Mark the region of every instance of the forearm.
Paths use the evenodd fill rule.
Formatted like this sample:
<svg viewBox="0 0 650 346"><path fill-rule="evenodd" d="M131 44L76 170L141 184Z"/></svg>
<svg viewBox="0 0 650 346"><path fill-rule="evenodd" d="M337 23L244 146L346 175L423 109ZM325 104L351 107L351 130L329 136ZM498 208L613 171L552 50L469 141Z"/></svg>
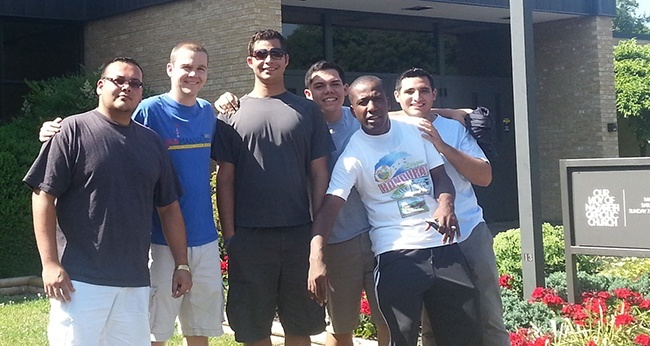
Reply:
<svg viewBox="0 0 650 346"><path fill-rule="evenodd" d="M460 123L464 125L464 117L468 114L472 112L472 109L468 109L464 108L462 109L440 108L432 108L432 111L446 118L453 119L460 122Z"/></svg>
<svg viewBox="0 0 650 346"><path fill-rule="evenodd" d="M490 163L484 160L470 156L444 143L440 145L436 145L436 148L458 172L472 183L472 184L485 187L491 183L492 177L492 172Z"/></svg>
<svg viewBox="0 0 650 346"><path fill-rule="evenodd" d="M176 201L166 206L158 208L158 212L161 222L163 234L173 257L176 265L188 264L187 251L187 244L186 231L184 222L179 203Z"/></svg>
<svg viewBox="0 0 650 346"><path fill-rule="evenodd" d="M40 190L34 190L32 197L33 223L37 246L43 267L45 267L49 264L55 264L60 265L57 252L56 237L56 216L55 197Z"/></svg>
<svg viewBox="0 0 650 346"><path fill-rule="evenodd" d="M234 164L220 162L217 174L217 206L219 214L219 218L221 226L221 230L223 239L229 239L234 235L235 229L234 215L235 211L235 192L234 169Z"/></svg>
<svg viewBox="0 0 650 346"><path fill-rule="evenodd" d="M327 157L322 157L311 161L311 169L310 173L311 187L312 211L315 215L320 208L326 193L328 186L330 177L329 175L327 163Z"/></svg>
<svg viewBox="0 0 650 346"><path fill-rule="evenodd" d="M431 177L434 183L434 198L440 203L444 203L453 207L455 196L455 189L451 180L444 169L444 165L441 165L430 170Z"/></svg>

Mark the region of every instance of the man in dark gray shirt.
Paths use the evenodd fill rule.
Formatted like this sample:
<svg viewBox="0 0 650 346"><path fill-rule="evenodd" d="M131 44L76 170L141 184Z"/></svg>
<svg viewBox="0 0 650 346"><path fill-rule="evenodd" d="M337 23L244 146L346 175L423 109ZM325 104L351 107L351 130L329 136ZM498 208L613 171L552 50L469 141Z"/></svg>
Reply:
<svg viewBox="0 0 650 346"><path fill-rule="evenodd" d="M153 131L131 121L131 115L142 98L142 70L135 60L128 58L116 58L107 64L97 85L98 109L66 118L61 125L61 132L43 145L39 155L23 180L32 190L34 229L43 268L43 281L46 294L51 298L50 322L48 336L51 345L144 345L149 343L149 273L147 265L153 207L157 207L176 266L173 276L172 296L178 297L188 292L192 284L188 266L185 228L178 202L177 182L167 152L160 139ZM68 241L60 261L57 255L55 233L57 224Z"/></svg>
<svg viewBox="0 0 650 346"><path fill-rule="evenodd" d="M214 157L219 163L217 194L222 231L229 257L229 288L226 311L237 341L250 345L269 345L272 321L277 311L284 329L286 345L310 345L310 335L321 333L325 326L323 308L309 298L307 287L311 217L309 199L311 191L312 208L317 211L329 181L327 157L334 147L320 109L313 102L292 94L285 89L283 75L289 60L282 35L273 29L255 32L249 43L248 65L255 74L255 85L252 91L242 99L239 111L230 118L219 122L213 148Z"/></svg>

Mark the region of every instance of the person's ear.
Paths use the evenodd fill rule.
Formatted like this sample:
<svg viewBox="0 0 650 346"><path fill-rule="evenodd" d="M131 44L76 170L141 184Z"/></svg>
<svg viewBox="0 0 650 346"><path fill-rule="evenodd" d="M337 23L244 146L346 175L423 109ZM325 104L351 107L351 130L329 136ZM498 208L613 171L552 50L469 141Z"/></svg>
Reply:
<svg viewBox="0 0 650 346"><path fill-rule="evenodd" d="M310 90L311 89L305 88L304 90L304 94L307 99L312 100L313 100L313 96Z"/></svg>

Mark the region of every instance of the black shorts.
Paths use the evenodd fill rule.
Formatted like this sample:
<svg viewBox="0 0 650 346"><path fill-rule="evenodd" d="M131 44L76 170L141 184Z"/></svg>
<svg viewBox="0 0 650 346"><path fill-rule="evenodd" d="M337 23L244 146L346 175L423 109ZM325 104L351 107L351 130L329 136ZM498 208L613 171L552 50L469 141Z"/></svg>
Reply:
<svg viewBox="0 0 650 346"><path fill-rule="evenodd" d="M235 332L235 341L249 343L270 337L272 323L277 311L278 316L286 334L301 336L307 336L321 333L325 329L324 309L309 298L307 287L311 233L311 223L301 226L277 228L237 228L228 248L229 264L229 286L226 310L230 326Z"/></svg>
<svg viewBox="0 0 650 346"><path fill-rule="evenodd" d="M375 279L380 309L389 327L390 333L391 345L408 346L416 345L417 341L423 304L431 320L437 344L443 346L460 345L481 345L480 333L475 302L475 291L468 274L467 264L457 243L433 248L390 251L379 255L375 273Z"/></svg>

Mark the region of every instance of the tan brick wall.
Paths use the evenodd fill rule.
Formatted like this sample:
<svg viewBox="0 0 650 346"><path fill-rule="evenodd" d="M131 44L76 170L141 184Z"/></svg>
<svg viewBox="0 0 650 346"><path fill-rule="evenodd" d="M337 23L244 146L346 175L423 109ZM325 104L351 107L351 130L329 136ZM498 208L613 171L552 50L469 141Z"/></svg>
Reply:
<svg viewBox="0 0 650 346"><path fill-rule="evenodd" d="M180 0L172 3L156 6L89 23L85 29L85 65L93 68L118 55L125 55L135 57L143 67L145 83L156 92L164 92L169 90L169 79L165 72L165 66L168 61L171 49L180 41L191 40L203 43L210 55L208 82L199 96L212 101L226 89L240 95L251 90L253 86L253 74L245 63L247 43L250 37L256 30L270 28L281 31L281 0Z"/></svg>
<svg viewBox="0 0 650 346"><path fill-rule="evenodd" d="M613 59L612 20L607 17L583 17L535 25L535 50L536 70L538 86L539 142L542 212L542 219L557 221L561 220L561 204L559 182L559 159L572 158L597 158L618 156L618 140L616 132L612 133L607 132L607 123L616 122Z"/></svg>

